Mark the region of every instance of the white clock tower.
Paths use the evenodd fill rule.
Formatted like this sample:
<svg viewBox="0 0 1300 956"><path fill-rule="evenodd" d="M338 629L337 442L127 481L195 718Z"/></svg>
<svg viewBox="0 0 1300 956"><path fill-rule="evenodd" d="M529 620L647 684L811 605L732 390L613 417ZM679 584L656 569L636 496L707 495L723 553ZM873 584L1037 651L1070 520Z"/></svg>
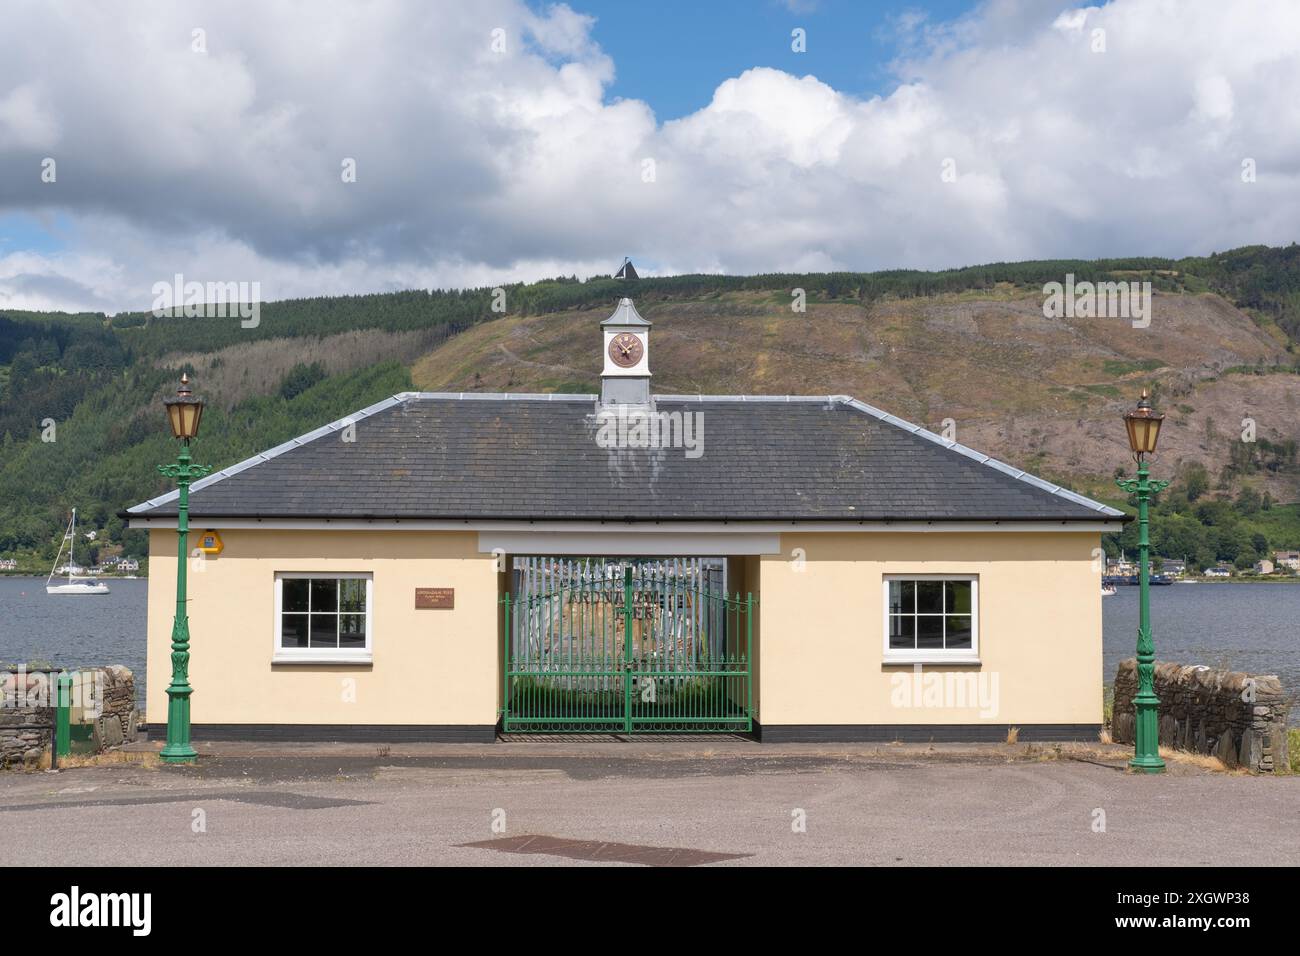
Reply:
<svg viewBox="0 0 1300 956"><path fill-rule="evenodd" d="M613 314L601 323L604 346L604 368L602 374L601 405L650 405L650 374L648 362L648 335L652 324L639 315L630 298L622 298Z"/></svg>

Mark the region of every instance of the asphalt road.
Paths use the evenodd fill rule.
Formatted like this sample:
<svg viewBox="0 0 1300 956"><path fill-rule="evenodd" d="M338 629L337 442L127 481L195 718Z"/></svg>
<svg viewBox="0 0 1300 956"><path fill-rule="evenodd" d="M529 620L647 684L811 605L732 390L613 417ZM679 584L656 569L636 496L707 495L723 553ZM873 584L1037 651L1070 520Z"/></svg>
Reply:
<svg viewBox="0 0 1300 956"><path fill-rule="evenodd" d="M1163 777L1136 776L1122 771L1122 752L1044 756L1029 748L807 748L691 744L512 744L414 747L208 748L196 768L115 765L0 777L0 865L300 864L305 865L590 865L594 862L697 862L711 865L782 864L1300 865L1300 842L1282 835L1300 833L1300 777L1248 777L1176 765ZM497 847L463 846L496 839ZM722 855L671 854L672 849Z"/></svg>

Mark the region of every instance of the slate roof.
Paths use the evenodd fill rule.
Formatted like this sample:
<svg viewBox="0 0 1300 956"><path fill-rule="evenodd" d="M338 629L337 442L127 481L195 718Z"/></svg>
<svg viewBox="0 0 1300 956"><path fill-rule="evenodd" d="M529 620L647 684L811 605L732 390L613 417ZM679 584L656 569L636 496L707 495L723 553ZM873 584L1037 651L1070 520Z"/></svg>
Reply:
<svg viewBox="0 0 1300 956"><path fill-rule="evenodd" d="M1076 521L1120 520L1122 513L1034 477L847 397L656 396L659 412L701 412L703 457L688 458L682 449L607 449L596 443L595 395L511 395L404 393L196 482L191 492L191 513L196 520L224 518L344 518L713 521L1049 520ZM130 517L175 516L175 491L127 510ZM344 441L343 430L354 423L355 441Z"/></svg>

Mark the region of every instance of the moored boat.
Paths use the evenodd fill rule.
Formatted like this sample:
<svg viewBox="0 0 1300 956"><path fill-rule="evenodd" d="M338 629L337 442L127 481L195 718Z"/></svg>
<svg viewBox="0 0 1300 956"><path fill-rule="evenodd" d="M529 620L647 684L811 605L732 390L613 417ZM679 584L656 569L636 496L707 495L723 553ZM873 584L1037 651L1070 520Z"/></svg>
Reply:
<svg viewBox="0 0 1300 956"><path fill-rule="evenodd" d="M69 527L65 532L49 576L47 577L46 592L52 595L96 595L111 593L108 585L92 578L78 577L75 559L76 509L73 508ZM68 543L69 557L65 568L68 575L66 583L55 585L52 580L59 565L64 542Z"/></svg>

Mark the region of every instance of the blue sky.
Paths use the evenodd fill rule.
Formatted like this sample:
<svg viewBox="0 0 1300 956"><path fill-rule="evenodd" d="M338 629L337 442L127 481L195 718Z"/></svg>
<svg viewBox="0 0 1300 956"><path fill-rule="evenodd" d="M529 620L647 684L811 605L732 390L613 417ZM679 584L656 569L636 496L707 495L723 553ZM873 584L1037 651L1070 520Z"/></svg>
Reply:
<svg viewBox="0 0 1300 956"><path fill-rule="evenodd" d="M776 0L672 0L650 3L593 0L571 4L576 11L597 17L592 36L616 62L616 79L608 95L647 101L660 122L676 119L707 106L718 83L754 67L770 67L799 75L811 74L841 92L862 96L888 93L898 81L887 67L899 52L897 24L901 18L922 17L933 23L953 19L974 9L975 3L950 0L900 4L843 0L812 0L783 3ZM792 30L805 29L806 52L792 51Z"/></svg>
<svg viewBox="0 0 1300 956"><path fill-rule="evenodd" d="M26 213L0 214L0 255L21 251L47 253L61 250L66 246L70 224L67 216L37 216Z"/></svg>

